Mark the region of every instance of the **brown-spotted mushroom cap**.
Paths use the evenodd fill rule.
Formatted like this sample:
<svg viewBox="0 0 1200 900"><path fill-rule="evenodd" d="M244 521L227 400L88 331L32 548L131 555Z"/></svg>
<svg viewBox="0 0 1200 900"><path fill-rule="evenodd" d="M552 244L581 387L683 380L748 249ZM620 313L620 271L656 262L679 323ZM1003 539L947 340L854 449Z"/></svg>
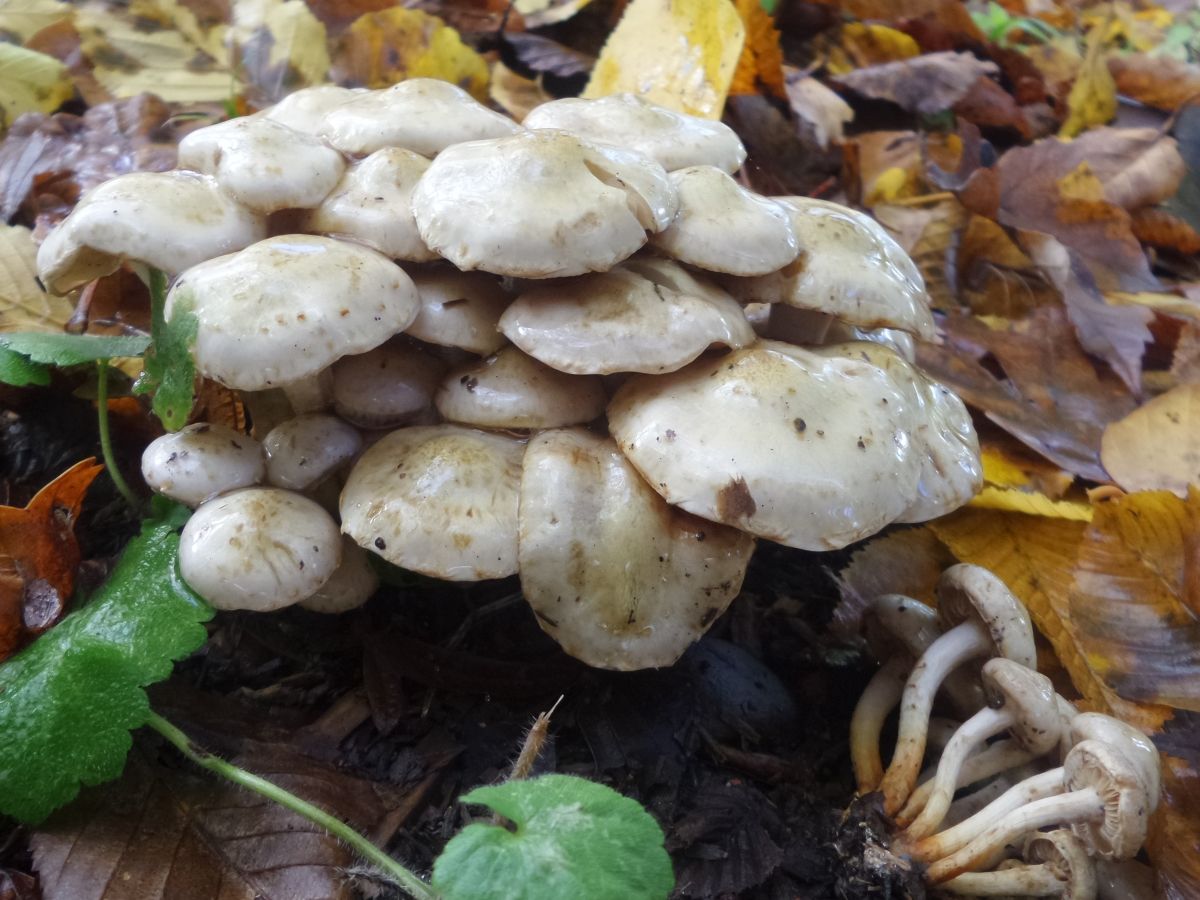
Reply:
<svg viewBox="0 0 1200 900"><path fill-rule="evenodd" d="M413 261L428 261L438 258L423 242L417 230L411 207L412 192L419 178L429 166L428 159L410 151L398 148L385 148L348 167L338 183L319 205L302 216L301 225L303 231L350 238L361 242L394 259Z"/></svg>
<svg viewBox="0 0 1200 900"><path fill-rule="evenodd" d="M182 531L179 558L180 573L189 586L218 610L272 611L298 602L318 590L333 573L341 560L341 538L333 518L315 502L295 493L281 489L252 487L222 495L202 505L190 518Z"/></svg>
<svg viewBox="0 0 1200 900"><path fill-rule="evenodd" d="M289 235L266 239L244 250L194 266L178 279L167 296L165 314L169 320L177 309L187 308L199 320L193 353L199 373L237 390L258 390L291 384L316 375L343 355L366 352L405 328L417 314L417 293L410 279L394 262L366 247L317 236Z"/></svg>
<svg viewBox="0 0 1200 900"><path fill-rule="evenodd" d="M480 269L498 274L531 278L566 276L607 270L645 244L648 231L659 232L668 225L677 210L677 198L664 169L645 155L619 148L590 144L562 131L535 131L487 141L476 141L450 147L433 161L413 193L413 207L420 234L428 246L463 270Z"/></svg>
<svg viewBox="0 0 1200 900"><path fill-rule="evenodd" d="M654 247L674 258L706 270L742 276L764 275L777 271L795 260L800 251L788 209L743 187L723 171L712 166L696 166L671 172L670 177L679 197L679 209L671 225L651 238Z"/></svg>
<svg viewBox="0 0 1200 900"><path fill-rule="evenodd" d="M540 624L569 654L593 666L624 670L671 665L712 623L738 593L755 543L748 535L696 518L666 504L624 459L612 441L577 428L543 432L532 439L526 452L521 483L519 557L522 592L536 613Z"/></svg>
<svg viewBox="0 0 1200 900"><path fill-rule="evenodd" d="M609 374L619 372L661 373L675 371L694 360L713 343L737 348L753 343L756 338L739 304L712 282L698 278L673 261L653 258L635 258L607 272L532 286L518 296L499 319L500 331L527 354L558 370L575 374Z"/></svg>
<svg viewBox="0 0 1200 900"><path fill-rule="evenodd" d="M802 550L837 549L876 532L902 512L915 492L920 465L908 442L912 423L903 395L882 370L861 360L825 357L785 345L764 342L719 358L701 360L680 371L661 376L632 378L619 389L608 409L610 431L622 451L665 500L695 514Z"/></svg>
<svg viewBox="0 0 1200 900"><path fill-rule="evenodd" d="M461 349L480 355L493 353L506 343L497 326L498 320L511 301L497 277L481 272L462 272L449 267L437 266L409 270L419 294L420 308L417 317L407 330L408 334L428 343Z"/></svg>
<svg viewBox="0 0 1200 900"><path fill-rule="evenodd" d="M193 172L173 171L160 173L138 172L117 176L86 192L66 219L51 231L37 253L38 275L49 292L61 294L116 271L124 260L138 261L173 275L206 260L238 250L266 236L266 219L239 204L222 191L213 178Z"/></svg>
<svg viewBox="0 0 1200 900"><path fill-rule="evenodd" d="M636 150L656 160L669 171L697 165L711 165L731 174L739 168L746 158L746 150L735 132L721 122L693 116L663 107L632 94L624 93L591 100L568 98L541 104L525 117L524 126L534 129L561 129L593 141L610 143Z"/></svg>
<svg viewBox="0 0 1200 900"><path fill-rule="evenodd" d="M348 154L367 155L387 147L397 147L410 150L427 157L433 157L451 145L510 135L520 131L522 127L510 119L483 106L462 88L441 80L426 78L411 78L385 89L368 92L330 110L320 127L319 132L331 146Z"/></svg>
<svg viewBox="0 0 1200 900"><path fill-rule="evenodd" d="M335 108L365 93L364 89L350 89L335 85L316 85L295 91L256 115L275 121L297 130L316 135L326 115Z"/></svg>
<svg viewBox="0 0 1200 900"><path fill-rule="evenodd" d="M195 423L176 432L163 435L151 442L143 452L141 467L144 480L154 491L193 508L198 506L210 498L227 491L260 483L265 475L263 446L255 439L221 424Z"/></svg>
<svg viewBox="0 0 1200 900"><path fill-rule="evenodd" d="M391 428L411 422L432 407L433 396L445 373L445 363L428 350L413 342L393 341L365 353L344 357L333 365L333 394L335 410L339 416L363 428Z"/></svg>
<svg viewBox="0 0 1200 900"><path fill-rule="evenodd" d="M607 402L602 380L597 376L582 376L566 374L543 364L509 345L487 359L452 370L443 381L434 399L438 412L447 420L484 428L505 429L544 429L586 423L602 415Z"/></svg>
<svg viewBox="0 0 1200 900"><path fill-rule="evenodd" d="M338 417L326 414L313 413L299 416L285 421L269 431L262 442L266 458L266 479L272 485L297 491L306 491L355 457L361 448L362 440L356 429Z"/></svg>
<svg viewBox="0 0 1200 900"><path fill-rule="evenodd" d="M192 131L179 142L178 166L213 176L224 191L240 203L258 212L269 213L291 208L317 207L339 181L345 168L343 156L313 136L268 118L241 117Z"/></svg>
<svg viewBox="0 0 1200 900"><path fill-rule="evenodd" d="M357 608L366 603L379 587L379 579L370 562L367 552L347 536L342 535L342 556L340 564L327 581L315 592L299 602L299 606L314 612L329 614L337 614Z"/></svg>
<svg viewBox="0 0 1200 900"><path fill-rule="evenodd" d="M908 331L926 340L935 336L935 329L923 280L914 263L883 227L865 214L837 204L809 198L773 198L791 211L791 222L802 250L800 257L777 272L748 279L728 279L727 287L739 300L776 302L826 312L849 323L866 327L887 327Z"/></svg>
<svg viewBox="0 0 1200 900"><path fill-rule="evenodd" d="M510 576L517 571L517 511L524 442L502 435L451 425L409 427L391 432L368 449L354 466L342 493L340 508L343 530L362 546L394 564L433 577L456 581L473 581Z"/></svg>

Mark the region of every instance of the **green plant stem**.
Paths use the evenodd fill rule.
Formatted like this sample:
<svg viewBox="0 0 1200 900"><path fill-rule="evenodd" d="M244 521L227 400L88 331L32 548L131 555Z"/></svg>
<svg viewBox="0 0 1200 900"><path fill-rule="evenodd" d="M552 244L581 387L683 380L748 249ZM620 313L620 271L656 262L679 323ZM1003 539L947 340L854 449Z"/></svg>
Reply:
<svg viewBox="0 0 1200 900"><path fill-rule="evenodd" d="M165 738L195 764L260 795L304 817L346 844L361 856L380 868L383 872L416 900L438 900L438 896L428 884L339 819L272 783L194 746L183 731L152 711L146 724Z"/></svg>
<svg viewBox="0 0 1200 900"><path fill-rule="evenodd" d="M123 476L117 464L112 446L108 408L108 380L109 368L107 360L101 359L96 361L97 369L97 382L96 397L99 434L102 454L108 473L119 492L134 511L141 510L141 502Z"/></svg>

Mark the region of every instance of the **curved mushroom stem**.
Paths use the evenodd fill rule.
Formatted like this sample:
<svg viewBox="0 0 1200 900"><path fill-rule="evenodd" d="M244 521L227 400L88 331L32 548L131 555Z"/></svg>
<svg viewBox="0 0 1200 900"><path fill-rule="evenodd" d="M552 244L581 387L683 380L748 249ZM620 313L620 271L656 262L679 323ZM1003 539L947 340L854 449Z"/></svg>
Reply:
<svg viewBox="0 0 1200 900"><path fill-rule="evenodd" d="M1039 768L1030 762L1017 765L1010 770L998 775L982 786L952 803L943 822L946 829L953 827L971 817L1001 796L1015 785L1039 773Z"/></svg>
<svg viewBox="0 0 1200 900"><path fill-rule="evenodd" d="M901 714L896 751L880 785L884 798L884 808L888 815L893 815L902 807L916 784L925 750L927 726L934 698L940 685L952 671L965 662L991 650L993 644L976 623L965 622L947 631L931 646L912 671L901 699Z"/></svg>
<svg viewBox="0 0 1200 900"><path fill-rule="evenodd" d="M1061 896L1067 883L1055 875L1050 866L1043 864L1033 865L1021 865L996 871L980 873L964 873L944 883L941 888L955 895L1003 897L1019 896L1024 897Z"/></svg>
<svg viewBox="0 0 1200 900"><path fill-rule="evenodd" d="M1025 765L1038 757L1024 749L1015 741L1006 739L995 743L966 758L958 774L955 785L955 790L971 785L1012 768ZM905 827L912 823L922 811L934 788L934 780L932 775L916 788L900 812L893 818L898 826ZM1004 789L1013 786L1011 780Z"/></svg>
<svg viewBox="0 0 1200 900"><path fill-rule="evenodd" d="M903 692L911 660L904 654L894 654L877 670L862 693L853 713L850 724L850 752L856 780L858 794L862 795L877 789L884 773L880 745L880 738L886 718L899 702Z"/></svg>

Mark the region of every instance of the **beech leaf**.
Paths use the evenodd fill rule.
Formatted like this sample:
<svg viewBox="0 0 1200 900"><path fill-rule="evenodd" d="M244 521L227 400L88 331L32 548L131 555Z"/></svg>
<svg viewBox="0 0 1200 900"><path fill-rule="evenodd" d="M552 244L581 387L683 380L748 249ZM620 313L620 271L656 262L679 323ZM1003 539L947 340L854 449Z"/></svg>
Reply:
<svg viewBox="0 0 1200 900"><path fill-rule="evenodd" d="M1119 421L1109 424L1104 433L1101 446L1102 462L1112 478L1126 491L1169 490L1182 497L1186 496L1189 484L1200 484L1200 384L1183 384L1147 402Z"/></svg>

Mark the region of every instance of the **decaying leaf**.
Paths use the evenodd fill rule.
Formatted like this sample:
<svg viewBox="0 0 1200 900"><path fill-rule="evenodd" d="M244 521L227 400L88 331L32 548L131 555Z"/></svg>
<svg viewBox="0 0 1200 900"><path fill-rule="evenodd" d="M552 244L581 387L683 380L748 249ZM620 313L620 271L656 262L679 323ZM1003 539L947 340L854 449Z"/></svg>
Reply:
<svg viewBox="0 0 1200 900"><path fill-rule="evenodd" d="M921 50L916 40L907 33L880 23L849 22L838 31L835 45L830 48L826 68L832 75L842 75L857 69L913 58L920 55Z"/></svg>
<svg viewBox="0 0 1200 900"><path fill-rule="evenodd" d="M1107 123L1115 116L1117 106L1115 81L1107 68L1105 46L1105 24L1098 24L1089 31L1085 39L1085 56L1068 97L1068 116L1062 127L1060 134L1065 137L1074 137L1089 128Z"/></svg>
<svg viewBox="0 0 1200 900"><path fill-rule="evenodd" d="M780 98L787 98L784 81L783 54L780 45L780 34L771 15L766 11L759 0L735 0L735 7L744 24L746 35L744 45L729 90L730 94L754 94L761 90Z"/></svg>
<svg viewBox="0 0 1200 900"><path fill-rule="evenodd" d="M1021 513L1027 515L1086 522L1093 518L1093 508L1089 503L1067 500L1055 500L1037 492L986 485L969 503L971 507Z"/></svg>
<svg viewBox="0 0 1200 900"><path fill-rule="evenodd" d="M1200 485L1200 384L1183 384L1144 404L1122 419L1105 428L1101 449L1104 468L1125 491L1169 490L1181 497L1186 497L1189 485Z"/></svg>
<svg viewBox="0 0 1200 900"><path fill-rule="evenodd" d="M327 79L330 63L325 26L316 18L304 0L240 0L233 4L229 36L236 62L235 70L243 82L255 89L261 106L275 102L298 88L322 83Z"/></svg>
<svg viewBox="0 0 1200 900"><path fill-rule="evenodd" d="M516 0L514 7L517 12L521 14L528 28L539 28L561 22L570 18L590 3L592 0Z"/></svg>
<svg viewBox="0 0 1200 900"><path fill-rule="evenodd" d="M0 0L0 35L15 37L15 43L22 44L39 31L71 15L71 4L57 0Z"/></svg>
<svg viewBox="0 0 1200 900"><path fill-rule="evenodd" d="M583 97L592 98L629 91L668 107L707 118L719 118L745 41L745 29L733 5L722 0L632 0L603 48Z"/></svg>
<svg viewBox="0 0 1200 900"><path fill-rule="evenodd" d="M870 98L892 101L906 110L929 115L944 112L964 97L977 77L999 74L999 68L993 62L981 60L971 54L946 51L919 56L913 59L878 65L848 73L837 78L838 83Z"/></svg>
<svg viewBox="0 0 1200 900"><path fill-rule="evenodd" d="M1116 89L1122 94L1140 102L1167 111L1172 111L1184 103L1200 94L1200 65L1185 62L1160 55L1152 56L1141 52L1127 55L1111 55L1107 61L1108 69L1115 81Z"/></svg>
<svg viewBox="0 0 1200 900"><path fill-rule="evenodd" d="M1197 811L1200 807L1200 769L1196 764L1180 759L1168 757L1164 760L1163 797L1159 812L1152 820L1147 850L1162 882L1164 900L1189 900L1200 895L1200 824L1197 820Z"/></svg>
<svg viewBox="0 0 1200 900"><path fill-rule="evenodd" d="M13 44L0 42L0 133L7 129L21 114L34 111L51 113L72 96L74 90L66 66L52 57Z"/></svg>
<svg viewBox="0 0 1200 900"><path fill-rule="evenodd" d="M840 143L844 136L844 125L853 120L853 109L833 91L816 79L807 76L793 67L785 66L785 88L791 110L812 128L815 141L823 149L828 147L831 141Z"/></svg>
<svg viewBox="0 0 1200 900"><path fill-rule="evenodd" d="M68 299L51 295L41 290L36 279L36 248L30 230L19 226L0 225L0 333L18 331L61 331L72 313L72 304Z"/></svg>

